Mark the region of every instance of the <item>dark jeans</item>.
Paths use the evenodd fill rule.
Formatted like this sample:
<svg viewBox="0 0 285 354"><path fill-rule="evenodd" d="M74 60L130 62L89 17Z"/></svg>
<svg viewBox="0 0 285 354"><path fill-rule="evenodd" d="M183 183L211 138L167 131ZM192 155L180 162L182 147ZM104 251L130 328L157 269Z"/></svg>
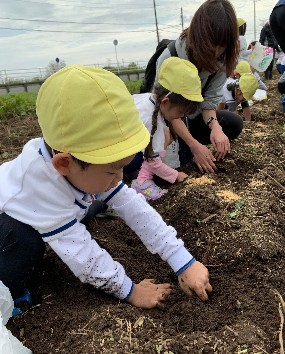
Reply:
<svg viewBox="0 0 285 354"><path fill-rule="evenodd" d="M14 300L23 295L26 289L30 291L32 296L40 285L40 272L45 250L45 244L40 234L33 228L29 225L23 223L4 213L0 215L0 279L9 289ZM96 214L106 209L106 204L96 200L89 209L87 214L81 222L87 226Z"/></svg>
<svg viewBox="0 0 285 354"><path fill-rule="evenodd" d="M217 117L218 121L221 126L223 131L228 138L232 140L238 137L241 132L243 128L243 120L241 116L236 113L231 112L227 110L221 110L216 112ZM201 113L194 119L188 119L187 124L189 130L193 137L203 145L207 145L211 143L210 136L211 130L205 123ZM179 155L181 166L192 161L193 156L190 149L186 143L181 139L179 139ZM124 168L124 174L129 174L137 169L139 169L141 165L143 160L142 153L138 153L135 157L131 163Z"/></svg>
<svg viewBox="0 0 285 354"><path fill-rule="evenodd" d="M275 38L277 41L283 52L285 52L285 6L281 4L281 6L274 8L270 16L270 26Z"/></svg>

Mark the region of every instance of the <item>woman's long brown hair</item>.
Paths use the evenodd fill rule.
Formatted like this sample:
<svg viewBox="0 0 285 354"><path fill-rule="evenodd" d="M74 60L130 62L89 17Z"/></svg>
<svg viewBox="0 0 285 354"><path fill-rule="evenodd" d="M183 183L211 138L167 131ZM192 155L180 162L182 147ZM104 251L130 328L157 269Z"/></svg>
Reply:
<svg viewBox="0 0 285 354"><path fill-rule="evenodd" d="M183 31L180 38L186 38L186 48L188 59L196 66L199 71L203 69L212 73L219 70L221 65L224 65L227 76L230 76L236 65L239 53L239 40L238 28L235 10L229 1L225 0L206 0L195 13L189 27ZM216 47L225 47L225 51L220 57L215 60L216 56Z"/></svg>

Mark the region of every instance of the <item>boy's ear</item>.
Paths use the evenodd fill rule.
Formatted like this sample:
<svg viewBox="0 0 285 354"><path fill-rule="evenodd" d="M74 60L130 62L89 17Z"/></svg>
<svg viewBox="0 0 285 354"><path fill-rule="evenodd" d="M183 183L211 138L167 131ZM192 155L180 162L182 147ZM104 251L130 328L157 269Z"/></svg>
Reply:
<svg viewBox="0 0 285 354"><path fill-rule="evenodd" d="M68 153L59 152L52 157L52 163L55 169L63 176L67 176L70 170L70 165L72 158L72 156Z"/></svg>

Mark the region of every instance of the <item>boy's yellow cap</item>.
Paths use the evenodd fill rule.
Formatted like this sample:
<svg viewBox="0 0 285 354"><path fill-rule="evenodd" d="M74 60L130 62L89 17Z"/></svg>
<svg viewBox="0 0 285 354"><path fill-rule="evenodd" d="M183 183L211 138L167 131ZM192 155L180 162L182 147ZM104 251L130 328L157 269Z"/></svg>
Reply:
<svg viewBox="0 0 285 354"><path fill-rule="evenodd" d="M237 73L239 73L241 75L247 73L251 73L250 66L250 65L247 61L243 60L242 60L237 64L236 69Z"/></svg>
<svg viewBox="0 0 285 354"><path fill-rule="evenodd" d="M256 91L258 87L258 82L256 78L253 74L249 73L242 74L239 80L239 86L244 98L247 100L250 100Z"/></svg>
<svg viewBox="0 0 285 354"><path fill-rule="evenodd" d="M175 57L170 57L163 61L163 62L159 69L158 76L158 81L161 86L170 91L181 95L188 100L193 101L201 102L204 100L201 94L201 82L199 77L197 68L193 64L187 60Z"/></svg>
<svg viewBox="0 0 285 354"><path fill-rule="evenodd" d="M245 20L241 18L237 18L237 22L238 26L239 27L246 23L246 21Z"/></svg>
<svg viewBox="0 0 285 354"><path fill-rule="evenodd" d="M140 119L132 97L122 80L112 73L101 68L72 65L62 69L47 79L41 87L38 94L36 105L36 111L43 136L48 145L55 150L69 153L78 159L93 164L105 164L120 160L141 151L148 145L150 138L147 130Z"/></svg>

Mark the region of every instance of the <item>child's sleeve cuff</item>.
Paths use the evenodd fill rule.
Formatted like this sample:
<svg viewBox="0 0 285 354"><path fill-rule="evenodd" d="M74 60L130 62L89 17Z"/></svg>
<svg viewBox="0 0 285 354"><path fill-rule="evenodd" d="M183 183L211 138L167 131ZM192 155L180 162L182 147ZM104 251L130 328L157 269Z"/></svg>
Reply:
<svg viewBox="0 0 285 354"><path fill-rule="evenodd" d="M181 274L185 269L195 262L195 258L192 255L185 247L180 247L179 250L170 256L167 261L169 265L177 275ZM178 274L176 273L181 272Z"/></svg>
<svg viewBox="0 0 285 354"><path fill-rule="evenodd" d="M124 301L128 301L133 292L134 288L134 282L132 282L131 288L128 294L124 299Z"/></svg>

